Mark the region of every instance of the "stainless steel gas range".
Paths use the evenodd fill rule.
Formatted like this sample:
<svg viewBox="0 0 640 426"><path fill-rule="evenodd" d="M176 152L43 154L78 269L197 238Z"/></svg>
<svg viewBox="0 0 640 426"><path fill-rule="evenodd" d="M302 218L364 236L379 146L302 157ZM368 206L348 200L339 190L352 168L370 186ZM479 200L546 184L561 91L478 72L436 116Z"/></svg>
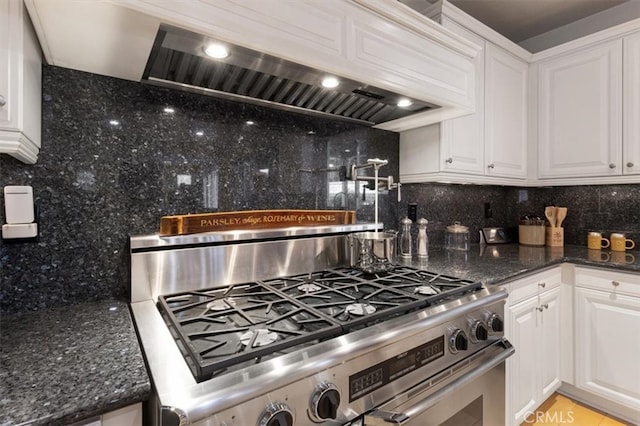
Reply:
<svg viewBox="0 0 640 426"><path fill-rule="evenodd" d="M131 238L131 308L153 383L155 397L147 405L145 424L249 425L268 426L313 425L443 424L448 421L454 424L504 424L504 361L514 350L503 336L503 310L507 293L499 288L484 288L480 283L444 276L410 266L399 266L385 273L369 274L348 267L348 233L376 229L371 223L355 225L224 232L160 238L156 235Z"/></svg>

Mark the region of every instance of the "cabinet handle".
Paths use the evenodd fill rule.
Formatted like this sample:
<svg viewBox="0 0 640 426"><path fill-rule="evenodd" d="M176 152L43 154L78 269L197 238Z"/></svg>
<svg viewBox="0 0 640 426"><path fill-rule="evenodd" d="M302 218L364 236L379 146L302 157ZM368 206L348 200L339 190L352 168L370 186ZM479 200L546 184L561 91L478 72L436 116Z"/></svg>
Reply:
<svg viewBox="0 0 640 426"><path fill-rule="evenodd" d="M4 96L2 95L0 95L0 107L4 106L5 104L6 106L6 100Z"/></svg>
<svg viewBox="0 0 640 426"><path fill-rule="evenodd" d="M633 162L629 162L625 165L629 168L633 168L634 167L634 163Z"/></svg>
<svg viewBox="0 0 640 426"><path fill-rule="evenodd" d="M620 283L616 281L612 281L612 285L615 287L617 287L621 284Z"/></svg>
<svg viewBox="0 0 640 426"><path fill-rule="evenodd" d="M609 166L610 169L615 169L616 167L617 166L613 163L610 163Z"/></svg>
<svg viewBox="0 0 640 426"><path fill-rule="evenodd" d="M487 167L491 169L495 168L495 164L493 163L492 163L487 166Z"/></svg>
<svg viewBox="0 0 640 426"><path fill-rule="evenodd" d="M450 157L446 159L445 162L450 164L453 163L453 158Z"/></svg>
<svg viewBox="0 0 640 426"><path fill-rule="evenodd" d="M538 283L538 286L542 288L545 288L546 287L546 283L544 282L540 283Z"/></svg>
<svg viewBox="0 0 640 426"><path fill-rule="evenodd" d="M545 305L542 305L536 308L537 310L541 312L545 309L548 309L548 304L543 304Z"/></svg>

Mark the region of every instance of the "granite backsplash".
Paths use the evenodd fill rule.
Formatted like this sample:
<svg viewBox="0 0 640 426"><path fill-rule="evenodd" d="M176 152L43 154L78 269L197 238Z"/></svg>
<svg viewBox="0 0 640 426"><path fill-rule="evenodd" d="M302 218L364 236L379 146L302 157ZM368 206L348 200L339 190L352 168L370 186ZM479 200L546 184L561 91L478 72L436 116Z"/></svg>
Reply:
<svg viewBox="0 0 640 426"><path fill-rule="evenodd" d="M586 245L586 231L595 230L607 235L613 232L624 232L640 244L640 184L526 188L490 186L433 184L411 184L402 186L403 201L398 205L399 219L407 215L408 203L418 203L418 217L426 217L429 221L428 228L431 244L442 245L444 241L444 230L446 226L458 221L470 227L472 242L479 242L479 229L483 227L496 226L517 227L519 219L525 215L537 215L544 218L544 206L564 206L568 208L568 214L564 224L564 244ZM492 218L485 218L485 203L489 203Z"/></svg>
<svg viewBox="0 0 640 426"><path fill-rule="evenodd" d="M42 148L37 165L25 165L6 155L0 156L0 185L31 185L40 211L39 225L40 235L38 243L0 244L0 313L40 309L111 297L126 299L128 276L128 236L158 232L160 216L186 213L264 209L353 209L360 221L374 221L373 192L359 188L352 182L340 180L339 168L375 157L389 160L389 165L381 169L381 175L398 177L398 134L360 125L186 93L50 66L43 66ZM380 194L380 219L393 227L397 217L397 194L394 190Z"/></svg>
<svg viewBox="0 0 640 426"><path fill-rule="evenodd" d="M40 213L40 241L20 244L0 243L0 313L34 310L113 297L126 300L128 292L128 236L157 232L160 216L200 212L287 208L312 209L355 209L359 221L373 221L373 193L347 181L341 181L338 169L374 157L390 160L380 175L398 177L398 134L358 125L175 91L56 67L43 66L43 147L37 165L25 165L6 155L0 156L0 185L32 185ZM381 219L389 229L397 229L410 201L418 204L418 217L427 217L431 244L443 245L445 227L457 220L471 228L472 242L478 242L478 229L484 226L517 226L519 216L532 213L542 216L546 205L562 205L570 208L565 224L565 244L585 245L585 230L625 231L640 242L640 185L617 185L543 188L432 184L409 184L402 186L402 202L396 203L397 191L383 192L380 197ZM485 202L491 206L492 218L485 218Z"/></svg>

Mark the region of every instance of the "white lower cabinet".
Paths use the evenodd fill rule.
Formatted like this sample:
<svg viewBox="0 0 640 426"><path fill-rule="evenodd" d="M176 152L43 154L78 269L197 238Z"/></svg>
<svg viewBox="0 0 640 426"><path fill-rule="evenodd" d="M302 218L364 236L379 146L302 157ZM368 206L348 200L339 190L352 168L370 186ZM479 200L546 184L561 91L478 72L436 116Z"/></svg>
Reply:
<svg viewBox="0 0 640 426"><path fill-rule="evenodd" d="M142 403L137 403L103 414L98 418L89 422L83 422L75 424L74 426L142 426Z"/></svg>
<svg viewBox="0 0 640 426"><path fill-rule="evenodd" d="M575 333L576 355L575 363L577 387L611 401L636 410L640 420L640 275L625 274L578 268L575 293L576 299Z"/></svg>
<svg viewBox="0 0 640 426"><path fill-rule="evenodd" d="M531 416L544 400L561 386L561 353L562 349L560 311L560 267L555 269L528 277L510 284L510 293L507 311L505 334L516 349L515 354L507 360L507 424L519 425Z"/></svg>

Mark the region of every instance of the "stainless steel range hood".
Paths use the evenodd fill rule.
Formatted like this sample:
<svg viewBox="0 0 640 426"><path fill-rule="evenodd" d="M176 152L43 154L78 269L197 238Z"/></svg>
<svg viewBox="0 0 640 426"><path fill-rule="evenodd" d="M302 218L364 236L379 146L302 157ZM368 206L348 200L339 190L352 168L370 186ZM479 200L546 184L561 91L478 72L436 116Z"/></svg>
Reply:
<svg viewBox="0 0 640 426"><path fill-rule="evenodd" d="M163 24L159 29L142 79L145 83L199 93L221 98L232 99L311 114L318 114L369 125L379 124L418 113L438 108L438 106L355 81L336 76L341 83L338 87L329 89L322 86L321 82L328 74L322 71L225 42L231 53L226 59L213 59L204 54L204 47L215 40L186 30ZM398 107L399 99L409 99L412 105L405 107Z"/></svg>

